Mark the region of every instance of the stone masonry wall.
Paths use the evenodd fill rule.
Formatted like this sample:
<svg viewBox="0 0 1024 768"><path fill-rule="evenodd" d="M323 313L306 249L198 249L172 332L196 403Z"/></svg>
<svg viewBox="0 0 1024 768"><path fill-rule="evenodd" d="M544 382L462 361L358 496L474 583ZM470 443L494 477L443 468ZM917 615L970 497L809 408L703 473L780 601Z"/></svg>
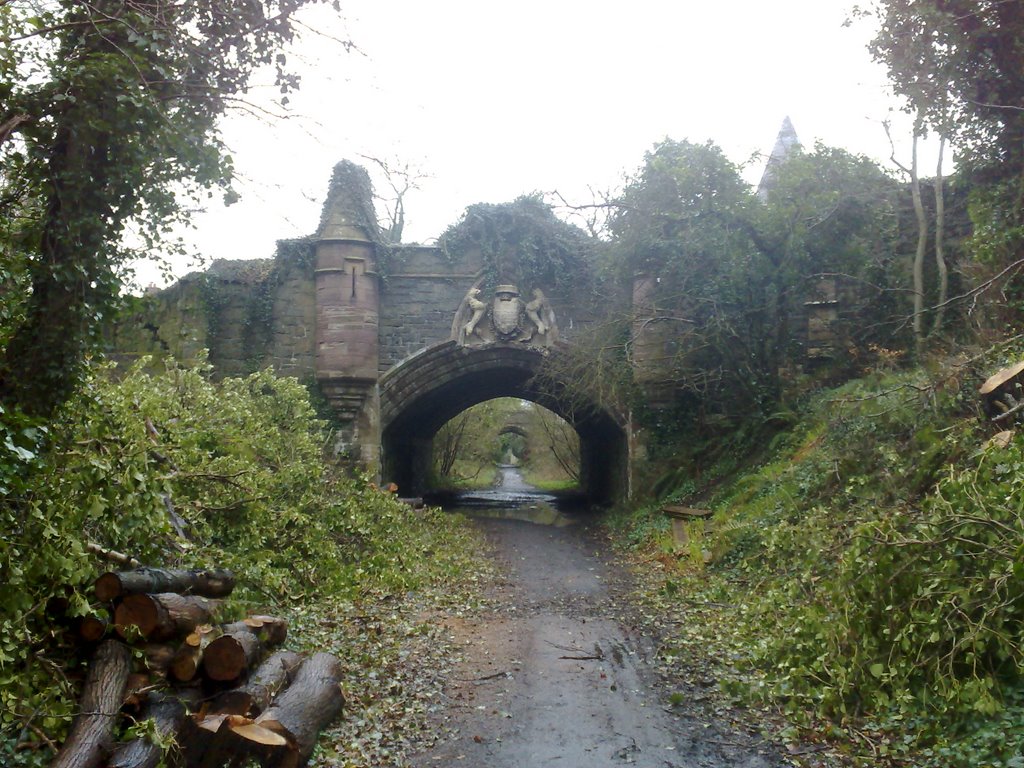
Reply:
<svg viewBox="0 0 1024 768"><path fill-rule="evenodd" d="M190 274L171 287L145 299L147 307L119 326L111 337L110 348L121 358L170 355L184 362L194 361L205 347L217 376L242 376L271 364L278 373L303 379L314 375L316 346L316 296L312 241L281 242L275 259L216 261L206 272ZM380 374L424 348L449 340L453 321L469 288L479 279L482 260L474 253L451 262L438 248L425 246L398 246L387 256L379 312ZM597 307L573 305L572 298L547 290L547 296L555 311L561 339L568 340L595 318Z"/></svg>
<svg viewBox="0 0 1024 768"><path fill-rule="evenodd" d="M380 310L380 373L384 372L422 349L450 339L452 324L467 292L481 275L482 259L478 253L470 253L453 263L438 248L426 246L401 246L394 251L388 260ZM542 286L555 312L560 339L568 341L598 316L598 308L577 303L573 297L555 293L550 287Z"/></svg>
<svg viewBox="0 0 1024 768"><path fill-rule="evenodd" d="M284 376L312 377L315 346L315 297L312 259L292 242L283 245L293 245L273 259L228 261L216 261L207 272L190 274L164 291L145 297L142 308L124 321L111 333L109 346L116 358L131 359L143 355L170 356L187 364L196 361L204 347L217 377L245 375L269 365Z"/></svg>
<svg viewBox="0 0 1024 768"><path fill-rule="evenodd" d="M397 247L388 258L385 281L381 294L380 325L380 373L384 372L421 349L450 339L452 321L467 292L478 277L480 262L471 256L455 262L450 262L438 248L419 246Z"/></svg>

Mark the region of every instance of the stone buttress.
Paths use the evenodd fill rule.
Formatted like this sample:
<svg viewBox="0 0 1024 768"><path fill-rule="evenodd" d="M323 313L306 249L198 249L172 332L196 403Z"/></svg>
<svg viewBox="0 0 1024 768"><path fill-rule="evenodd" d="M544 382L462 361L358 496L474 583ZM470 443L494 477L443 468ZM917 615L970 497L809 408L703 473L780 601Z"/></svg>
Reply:
<svg viewBox="0 0 1024 768"><path fill-rule="evenodd" d="M376 227L369 190L369 180L363 169L350 163L341 163L335 169L316 240L315 277L317 317L315 372L322 391L337 414L341 427L336 448L339 454L356 461L373 475L379 475L380 459L379 409L378 404L380 284L375 243Z"/></svg>

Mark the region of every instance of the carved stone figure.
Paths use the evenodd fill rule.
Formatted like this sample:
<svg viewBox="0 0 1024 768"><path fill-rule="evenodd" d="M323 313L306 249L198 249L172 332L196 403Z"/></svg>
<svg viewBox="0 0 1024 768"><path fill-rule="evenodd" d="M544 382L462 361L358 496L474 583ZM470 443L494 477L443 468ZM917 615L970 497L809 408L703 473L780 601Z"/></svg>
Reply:
<svg viewBox="0 0 1024 768"><path fill-rule="evenodd" d="M471 313L471 317L460 329L458 342L465 345L467 337L472 335L477 331L477 327L487 308L487 304L477 298L480 292L479 287L472 287L463 300L463 305L467 307Z"/></svg>
<svg viewBox="0 0 1024 768"><path fill-rule="evenodd" d="M535 334L543 336L549 332L554 322L553 313L541 289L534 287L533 292L534 299L525 305L525 314L533 324L533 328L526 328L519 340L529 342ZM550 317L550 322L544 320L546 316Z"/></svg>
<svg viewBox="0 0 1024 768"><path fill-rule="evenodd" d="M554 343L557 333L554 313L542 290L535 287L532 291L533 298L529 303L522 300L517 286L510 284L497 285L491 300L487 303L479 298L481 290L478 284L468 291L459 306L452 323L452 338L457 340L460 345L475 345L498 342L517 342L537 347L546 347Z"/></svg>

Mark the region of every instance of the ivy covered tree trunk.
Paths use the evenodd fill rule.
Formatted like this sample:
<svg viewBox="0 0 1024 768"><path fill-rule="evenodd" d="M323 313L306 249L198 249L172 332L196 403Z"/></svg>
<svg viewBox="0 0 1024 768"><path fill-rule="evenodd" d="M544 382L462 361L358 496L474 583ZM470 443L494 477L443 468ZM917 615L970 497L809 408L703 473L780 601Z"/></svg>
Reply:
<svg viewBox="0 0 1024 768"><path fill-rule="evenodd" d="M912 141L912 156L910 170L911 191L918 232L917 242L912 267L913 295L913 316L912 323L915 345L919 352L924 340L924 262L926 250L928 225L922 199L918 166L918 144L923 128L923 113L919 113L914 125Z"/></svg>
<svg viewBox="0 0 1024 768"><path fill-rule="evenodd" d="M935 206L935 240L934 251L938 281L938 295L936 305L936 312L932 332L937 334L941 329L944 321L945 307L948 297L949 277L945 254L944 238L945 232L945 206L943 164L944 149L946 138L940 135L936 174L934 182Z"/></svg>
<svg viewBox="0 0 1024 768"><path fill-rule="evenodd" d="M205 0L182 4L167 0L90 0L86 2L23 4L1 3L0 51L0 220L11 223L1 243L26 281L25 297L0 352L0 401L7 410L15 406L32 416L49 417L76 389L85 357L119 303L120 268L130 256L151 256L172 226L185 218L177 196L220 189L230 199L231 165L218 138L217 121L259 66L275 66L277 87L286 94L298 81L285 70L286 58L278 49L294 37L293 13L314 0L259 0L231 5ZM132 255L121 237L129 223L143 245Z"/></svg>
<svg viewBox="0 0 1024 768"><path fill-rule="evenodd" d="M65 109L57 115L58 127L49 165L51 186L42 223L38 258L30 264L32 290L24 323L18 328L4 354L0 371L0 393L6 406L17 406L30 415L48 417L71 393L76 385L85 350L103 320L103 308L110 307L116 292L111 274L104 261L109 212L104 196L113 162L108 148L110 136L103 128L108 99L97 100L98 93L88 93L76 83L67 83ZM88 41L81 55L83 60L102 54L92 49L96 41Z"/></svg>

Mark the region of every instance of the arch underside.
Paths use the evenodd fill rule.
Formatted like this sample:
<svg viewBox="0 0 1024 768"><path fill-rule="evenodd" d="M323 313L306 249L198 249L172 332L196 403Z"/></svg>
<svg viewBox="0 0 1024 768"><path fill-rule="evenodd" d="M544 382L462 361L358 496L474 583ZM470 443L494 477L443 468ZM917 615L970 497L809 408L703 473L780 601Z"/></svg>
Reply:
<svg viewBox="0 0 1024 768"><path fill-rule="evenodd" d="M498 343L469 348L450 341L424 350L387 372L380 380L380 405L384 480L397 483L403 494L419 494L426 490L429 477L433 437L447 421L473 405L498 397L517 397L535 402L562 417L575 428L580 438L581 484L588 497L597 502L611 502L626 495L628 464L626 431L610 414L598 409L571 409L566 399L537 387L532 379L543 361L543 353L521 345Z"/></svg>

